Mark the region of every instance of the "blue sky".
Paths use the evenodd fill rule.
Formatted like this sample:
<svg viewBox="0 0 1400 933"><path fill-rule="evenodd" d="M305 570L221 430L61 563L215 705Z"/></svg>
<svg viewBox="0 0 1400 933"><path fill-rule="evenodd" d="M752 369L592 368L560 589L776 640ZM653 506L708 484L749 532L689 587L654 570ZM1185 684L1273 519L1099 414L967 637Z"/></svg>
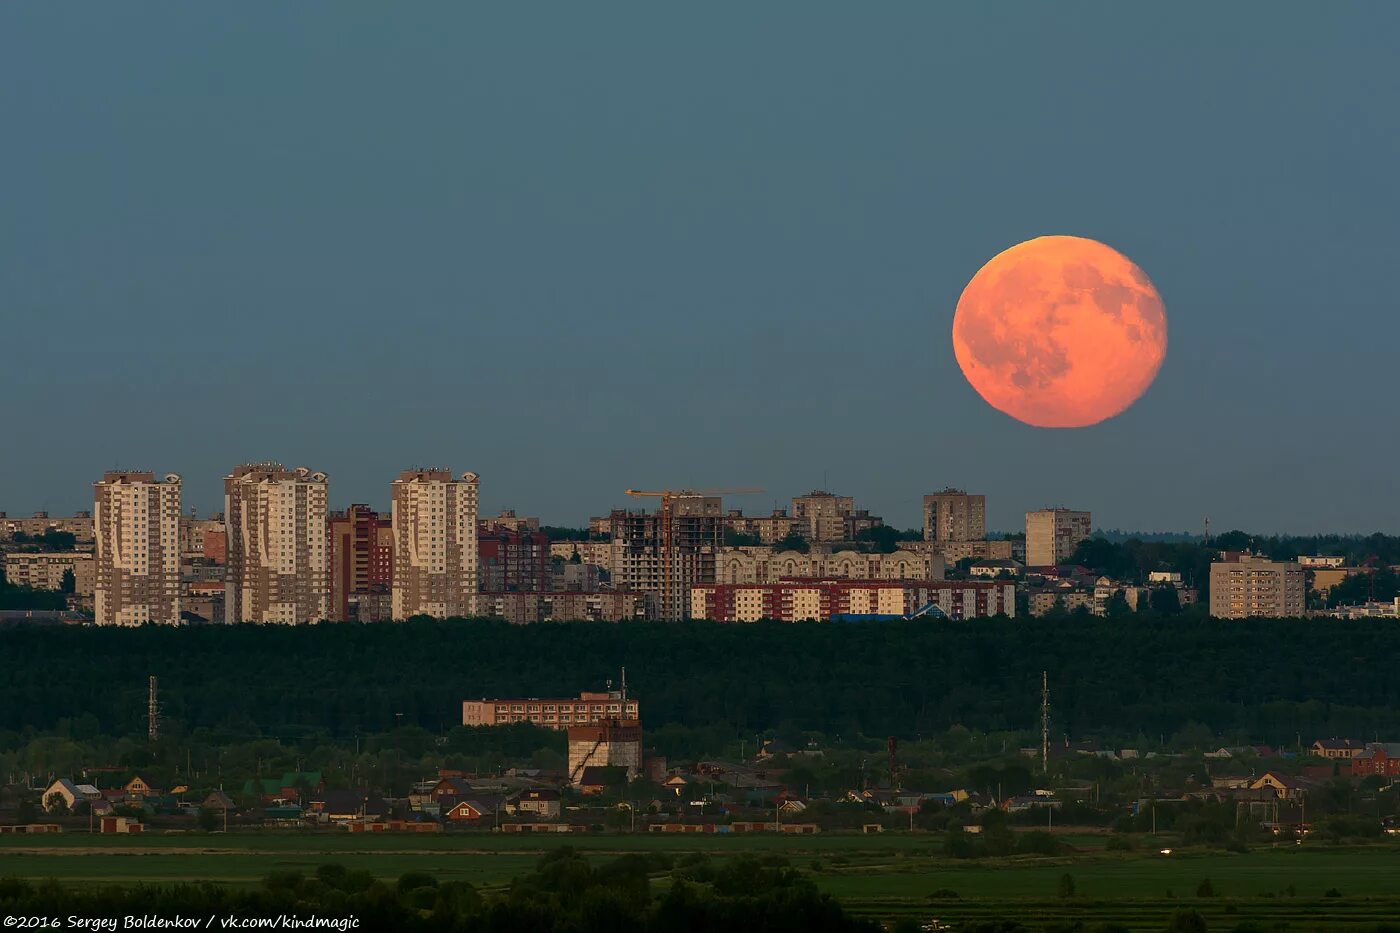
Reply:
<svg viewBox="0 0 1400 933"><path fill-rule="evenodd" d="M387 482L402 467L433 463L481 473L483 503L570 524L623 502L625 487L755 485L769 491L731 504L758 510L824 483L901 525L916 525L921 494L954 484L987 494L991 526L1016 528L1024 510L1057 503L1092 510L1103 527L1301 530L1395 531L1400 519L1396 472L1394 263L1400 242L1400 80L1392 45L1400 15L1396 4L707 4L702 6L325 2L201 4L7 4L0 8L0 399L0 510L69 512L90 502L90 483L113 465L183 473L188 506L219 507L222 475L243 459L275 458L330 473L333 503L387 503ZM1166 301L1171 347L1157 382L1130 411L1095 428L1053 432L1024 426L986 406L958 373L948 334L960 289L987 258L1024 238L1057 233L1094 237L1124 252L1149 274Z"/></svg>

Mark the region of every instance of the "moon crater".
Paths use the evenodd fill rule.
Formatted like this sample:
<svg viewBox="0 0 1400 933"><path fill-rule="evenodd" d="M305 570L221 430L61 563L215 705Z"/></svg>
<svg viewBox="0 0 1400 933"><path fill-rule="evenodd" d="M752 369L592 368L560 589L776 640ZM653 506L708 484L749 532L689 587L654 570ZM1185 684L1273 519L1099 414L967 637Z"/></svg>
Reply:
<svg viewBox="0 0 1400 933"><path fill-rule="evenodd" d="M1071 236L1046 236L1027 241L998 254L978 271L960 296L953 324L954 355L970 384L993 407L1027 424L1043 427L1080 427L1094 424L1127 410L1155 379L1166 352L1166 320L1162 300L1146 275L1124 255L1097 241Z"/></svg>

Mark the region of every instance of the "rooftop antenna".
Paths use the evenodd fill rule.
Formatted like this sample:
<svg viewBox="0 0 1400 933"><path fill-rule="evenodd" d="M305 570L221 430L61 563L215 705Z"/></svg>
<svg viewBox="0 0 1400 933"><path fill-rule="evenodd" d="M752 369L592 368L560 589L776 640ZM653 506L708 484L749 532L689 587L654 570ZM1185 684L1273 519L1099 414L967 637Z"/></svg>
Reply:
<svg viewBox="0 0 1400 933"><path fill-rule="evenodd" d="M1048 771L1048 753L1049 711L1048 673L1043 670L1042 675L1041 729L1041 744L1042 772Z"/></svg>
<svg viewBox="0 0 1400 933"><path fill-rule="evenodd" d="M148 742L154 744L158 738L158 712L157 693L158 687L156 675L150 675L148 685Z"/></svg>

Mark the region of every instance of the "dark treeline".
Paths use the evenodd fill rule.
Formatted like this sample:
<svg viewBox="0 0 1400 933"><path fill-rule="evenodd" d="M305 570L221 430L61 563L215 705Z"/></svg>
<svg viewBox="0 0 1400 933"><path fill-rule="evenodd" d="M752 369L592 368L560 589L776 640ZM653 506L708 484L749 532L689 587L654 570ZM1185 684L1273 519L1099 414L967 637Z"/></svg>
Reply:
<svg viewBox="0 0 1400 933"><path fill-rule="evenodd" d="M377 881L368 873L329 863L308 876L300 872L274 872L254 890L199 885L66 888L54 883L33 884L15 879L0 879L0 910L8 916L102 918L151 915L164 919L319 917L334 921L354 917L360 930L431 931L485 933L604 933L689 930L698 933L876 933L880 926L851 917L780 858L740 857L714 866L702 855L674 862L664 854L630 855L596 866L565 846L542 857L535 870L517 879L502 893L482 893L467 882L440 882L431 875L417 872L402 875L394 885ZM669 875L672 882L665 893L653 895L651 879Z"/></svg>
<svg viewBox="0 0 1400 933"><path fill-rule="evenodd" d="M83 721L85 731L115 736L145 733L147 675L159 676L162 717L186 730L209 728L237 735L292 735L311 729L344 737L414 724L439 733L459 723L461 701L481 697L568 696L617 682L622 665L649 730L673 723L692 728L811 731L842 737L928 734L959 725L982 731L1030 729L1038 725L1041 670L1049 673L1055 733L1127 739L1172 734L1187 723L1286 746L1320 736L1393 737L1400 732L1399 626L1381 621L1166 621L1150 618L1120 621L847 624L577 623L514 626L496 621L456 620L360 625L97 628L23 625L0 630L0 730L24 734Z"/></svg>

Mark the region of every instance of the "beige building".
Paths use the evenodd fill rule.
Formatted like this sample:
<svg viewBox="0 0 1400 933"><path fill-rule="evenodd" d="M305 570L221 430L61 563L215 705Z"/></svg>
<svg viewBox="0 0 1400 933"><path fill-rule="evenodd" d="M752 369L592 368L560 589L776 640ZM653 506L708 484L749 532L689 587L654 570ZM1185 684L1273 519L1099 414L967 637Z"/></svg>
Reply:
<svg viewBox="0 0 1400 933"><path fill-rule="evenodd" d="M85 597L94 596L96 567L94 554L78 552L61 552L57 553L9 553L2 555L6 580L11 584L44 590L61 590L65 573L71 571L74 577L74 595Z"/></svg>
<svg viewBox="0 0 1400 933"><path fill-rule="evenodd" d="M403 620L420 614L440 618L475 616L477 612L478 571L477 537L478 474L467 472L456 478L446 469L405 470L392 484L392 521L394 537L392 605L393 618Z"/></svg>
<svg viewBox="0 0 1400 933"><path fill-rule="evenodd" d="M861 532L883 524L881 518L869 515L868 510L855 510L853 497L836 495L822 490L815 490L805 495L792 498L793 530L809 542L817 543L853 540Z"/></svg>
<svg viewBox="0 0 1400 933"><path fill-rule="evenodd" d="M0 540L7 539L17 534L36 537L52 531L73 533L77 547L91 546L94 541L94 527L92 514L81 510L71 517L55 517L42 510L28 517L9 516L6 512L0 512Z"/></svg>
<svg viewBox="0 0 1400 933"><path fill-rule="evenodd" d="M582 563L605 568L611 572L613 545L611 541L556 541L550 543L550 557L568 561L577 553Z"/></svg>
<svg viewBox="0 0 1400 933"><path fill-rule="evenodd" d="M635 779L642 769L642 727L638 719L619 719L609 718L592 725L574 725L568 729L568 763L571 785L579 786L587 767L619 767L625 769L628 782Z"/></svg>
<svg viewBox="0 0 1400 933"><path fill-rule="evenodd" d="M760 584L726 584L692 587L692 617L724 622L785 621L824 621L844 615L968 619L1015 614L1015 584L1010 582L968 581L901 581L830 579L802 579Z"/></svg>
<svg viewBox="0 0 1400 933"><path fill-rule="evenodd" d="M1092 530L1091 515L1086 511L1077 511L1061 508L1026 512L1026 567L1052 566L1068 562L1079 542L1090 536Z"/></svg>
<svg viewBox="0 0 1400 933"><path fill-rule="evenodd" d="M481 593L477 595L477 615L501 619L516 624L556 621L616 621L643 620L648 617L651 602L644 593L612 590L572 590L547 592L503 592Z"/></svg>
<svg viewBox="0 0 1400 933"><path fill-rule="evenodd" d="M582 692L577 698L567 699L485 699L463 702L462 726L499 726L522 722L529 722L546 728L566 729L576 725L598 723L605 719L639 719L639 705L636 699L624 699L621 691Z"/></svg>
<svg viewBox="0 0 1400 933"><path fill-rule="evenodd" d="M101 481L94 484L95 498L93 521L95 540L94 602L96 623L102 625L137 625L149 622L171 624L180 623L180 544L181 476L171 473L158 480L152 472L116 471L105 473Z"/></svg>
<svg viewBox="0 0 1400 933"><path fill-rule="evenodd" d="M230 622L297 624L310 623L330 618L327 475L304 467L289 470L277 462L241 465L225 478L225 509L227 565L225 589L225 618Z"/></svg>
<svg viewBox="0 0 1400 933"><path fill-rule="evenodd" d="M1007 560L1014 559L1013 542L1009 540L991 540L931 542L908 542L902 546L912 549L921 543L927 545L933 553L940 554L947 564L955 564L964 559L981 560Z"/></svg>
<svg viewBox="0 0 1400 933"><path fill-rule="evenodd" d="M540 528L540 520L536 517L520 517L511 509L503 509L499 515L480 519L480 525L483 530L496 529L503 529L515 532L538 532Z"/></svg>
<svg viewBox="0 0 1400 933"><path fill-rule="evenodd" d="M1217 618L1236 619L1255 617L1284 618L1304 616L1306 607L1306 582L1304 569L1297 562L1276 562L1251 555L1230 552L1211 564L1210 615Z"/></svg>
<svg viewBox="0 0 1400 933"><path fill-rule="evenodd" d="M924 540L938 542L983 542L986 537L985 514L985 496L974 495L958 489L946 488L941 492L924 496Z"/></svg>
<svg viewBox="0 0 1400 933"><path fill-rule="evenodd" d="M917 581L940 580L944 578L944 563L939 554L902 550L887 554L846 551L832 552L816 545L806 554L796 551L776 551L763 547L723 548L717 558L714 580L708 582L719 584L772 584L784 579L804 578Z"/></svg>
<svg viewBox="0 0 1400 933"><path fill-rule="evenodd" d="M787 509L775 508L768 516L745 516L741 510L730 510L726 517L726 525L728 529L740 534L756 536L762 544L769 545L781 540L796 531L800 533L798 520L789 515Z"/></svg>

